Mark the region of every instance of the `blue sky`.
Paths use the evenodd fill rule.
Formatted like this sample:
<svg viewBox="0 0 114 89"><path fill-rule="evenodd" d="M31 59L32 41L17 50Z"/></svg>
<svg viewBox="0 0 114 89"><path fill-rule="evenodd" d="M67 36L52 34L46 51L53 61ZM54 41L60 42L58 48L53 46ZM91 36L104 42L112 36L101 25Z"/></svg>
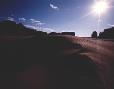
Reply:
<svg viewBox="0 0 114 89"><path fill-rule="evenodd" d="M76 32L76 35L79 36L90 36L93 31L95 30L99 32L104 30L102 29L110 27L114 24L114 8L111 8L102 16L99 29L98 28L98 20L96 15L91 14L87 16L84 16L91 11L91 7L94 2L94 0L0 0L0 19L7 19L14 20L18 22L20 22L29 27L41 29L40 30L51 32L50 31L62 32L60 31L72 31ZM113 4L113 0L107 0L110 2Z"/></svg>

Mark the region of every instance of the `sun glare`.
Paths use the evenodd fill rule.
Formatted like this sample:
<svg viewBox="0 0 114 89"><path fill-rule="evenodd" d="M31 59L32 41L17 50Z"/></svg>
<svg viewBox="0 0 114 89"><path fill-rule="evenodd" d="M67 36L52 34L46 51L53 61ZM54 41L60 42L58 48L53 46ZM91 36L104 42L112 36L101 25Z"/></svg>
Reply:
<svg viewBox="0 0 114 89"><path fill-rule="evenodd" d="M92 9L93 13L99 16L100 16L107 11L107 10L109 6L108 7L108 2L105 0L97 0L93 6Z"/></svg>

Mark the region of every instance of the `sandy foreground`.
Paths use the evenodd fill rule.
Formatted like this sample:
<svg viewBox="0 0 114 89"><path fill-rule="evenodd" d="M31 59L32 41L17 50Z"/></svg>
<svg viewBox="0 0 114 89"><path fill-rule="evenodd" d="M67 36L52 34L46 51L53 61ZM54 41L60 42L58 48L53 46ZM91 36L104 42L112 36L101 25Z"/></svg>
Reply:
<svg viewBox="0 0 114 89"><path fill-rule="evenodd" d="M114 83L113 85L114 81L114 42L108 41L104 41L100 39L85 38L73 37L68 37L72 42L77 44L77 43L81 45L81 46L86 50L80 53L83 55L85 55L91 58L92 61L97 65L98 69L98 74L99 74L101 78L104 83L105 88L108 89L113 89L114 87Z"/></svg>
<svg viewBox="0 0 114 89"><path fill-rule="evenodd" d="M62 51L60 48L61 53L65 55L70 55L74 53L76 53L80 55L84 55L90 58L97 67L97 72L104 85L105 89L114 89L114 84L113 86L114 80L114 53L113 55L114 51L114 42L108 41L104 41L100 39L85 38L81 37L65 36L59 36L55 37L57 38L56 40L51 42L50 38L49 38L46 43L45 41L43 45L42 44L40 45L41 47L38 47L37 44L39 45L39 42L33 41L27 41L28 42L27 44L25 40L21 42L25 42L25 45L24 47L23 44L19 43L22 47L21 49L19 48L18 47L18 41L16 44L16 49L15 49L15 44L13 44L14 46L10 46L13 47L11 48L10 49L14 48L14 50L11 52L14 53L10 55L21 55L22 57L24 56L20 54L24 53L22 51L23 49L28 50L32 45L32 47L33 48L29 49L33 51L26 51L27 53L27 57L29 53L31 55L33 52L31 52L36 50L38 52L37 50L42 47L45 46L45 44L47 45L51 48L47 48L49 47L47 46L46 45L46 49L48 49L52 48L53 48L56 54L56 50L59 50L56 47L64 48ZM25 39L23 40L34 38L34 36L28 36L24 37L20 36L21 37L13 36L7 36L3 37L4 36L0 37L0 41L1 43L3 42L8 45L10 43L15 41ZM62 37L69 40L69 41L77 46L77 47L71 48L70 46L68 49L66 45L66 48L63 47L67 44L62 43L62 41L55 41L58 39L57 37ZM35 52L36 53L31 56L33 60L33 56L38 57L36 52ZM48 52L48 55L52 54L50 53L49 52L51 52L52 51L46 51L46 56ZM16 50L20 50L20 52L17 52L17 54L15 54L15 50ZM32 72L34 73L33 71L35 71L37 70L34 70L34 67L33 67ZM36 74L33 78L37 79L36 78L35 76L37 76ZM43 52L43 56L44 54L45 49ZM81 46L78 47L77 44ZM27 73L27 74L29 77L30 75L28 75L28 72ZM10 52L11 51L9 51L8 56ZM55 57L54 55L51 56ZM30 43L30 44L31 45L27 45L29 44ZM50 45L51 44L53 45L50 46ZM32 43L30 42L33 42L34 43ZM28 56L27 59L29 58ZM64 42L64 39L63 40ZM50 39L50 42L49 41ZM36 48L37 47L39 48ZM23 63L23 60L22 61Z"/></svg>

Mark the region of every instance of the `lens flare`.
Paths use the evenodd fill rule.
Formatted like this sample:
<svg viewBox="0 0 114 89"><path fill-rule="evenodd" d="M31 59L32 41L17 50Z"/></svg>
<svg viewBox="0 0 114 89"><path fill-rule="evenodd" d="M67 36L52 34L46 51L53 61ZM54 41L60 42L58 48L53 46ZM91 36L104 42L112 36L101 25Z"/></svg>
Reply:
<svg viewBox="0 0 114 89"><path fill-rule="evenodd" d="M105 0L97 0L93 6L92 5L92 9L93 13L99 16L100 16L106 12L109 7L108 2Z"/></svg>

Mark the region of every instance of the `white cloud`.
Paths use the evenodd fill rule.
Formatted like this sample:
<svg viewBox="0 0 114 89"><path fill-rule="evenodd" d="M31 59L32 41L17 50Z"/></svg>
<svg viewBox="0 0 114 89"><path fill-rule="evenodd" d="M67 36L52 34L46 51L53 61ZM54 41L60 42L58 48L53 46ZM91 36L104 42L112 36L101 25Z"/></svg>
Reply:
<svg viewBox="0 0 114 89"><path fill-rule="evenodd" d="M45 24L46 23L42 23L41 21L33 19L30 19L31 23L35 25L36 26L41 26Z"/></svg>
<svg viewBox="0 0 114 89"><path fill-rule="evenodd" d="M37 26L41 26L45 24L45 23L40 22L35 24Z"/></svg>
<svg viewBox="0 0 114 89"><path fill-rule="evenodd" d="M40 23L40 21L34 19L30 19L31 22L34 23Z"/></svg>
<svg viewBox="0 0 114 89"><path fill-rule="evenodd" d="M19 18L19 21L25 22L27 20L24 18Z"/></svg>
<svg viewBox="0 0 114 89"><path fill-rule="evenodd" d="M54 32L54 29L48 28L42 28L44 32L51 33L49 32Z"/></svg>
<svg viewBox="0 0 114 89"><path fill-rule="evenodd" d="M54 5L50 3L50 7L55 10L59 10L59 7Z"/></svg>
<svg viewBox="0 0 114 89"><path fill-rule="evenodd" d="M113 27L114 27L114 24L108 24L108 26Z"/></svg>
<svg viewBox="0 0 114 89"><path fill-rule="evenodd" d="M43 27L39 27L31 25L23 25L25 26L32 29L36 29L37 31L41 31L49 33L52 32L56 31L55 30L50 28Z"/></svg>
<svg viewBox="0 0 114 89"><path fill-rule="evenodd" d="M12 17L8 17L7 20L14 21L16 20Z"/></svg>
<svg viewBox="0 0 114 89"><path fill-rule="evenodd" d="M37 31L37 27L30 25L24 25L24 26L32 29L36 29Z"/></svg>

